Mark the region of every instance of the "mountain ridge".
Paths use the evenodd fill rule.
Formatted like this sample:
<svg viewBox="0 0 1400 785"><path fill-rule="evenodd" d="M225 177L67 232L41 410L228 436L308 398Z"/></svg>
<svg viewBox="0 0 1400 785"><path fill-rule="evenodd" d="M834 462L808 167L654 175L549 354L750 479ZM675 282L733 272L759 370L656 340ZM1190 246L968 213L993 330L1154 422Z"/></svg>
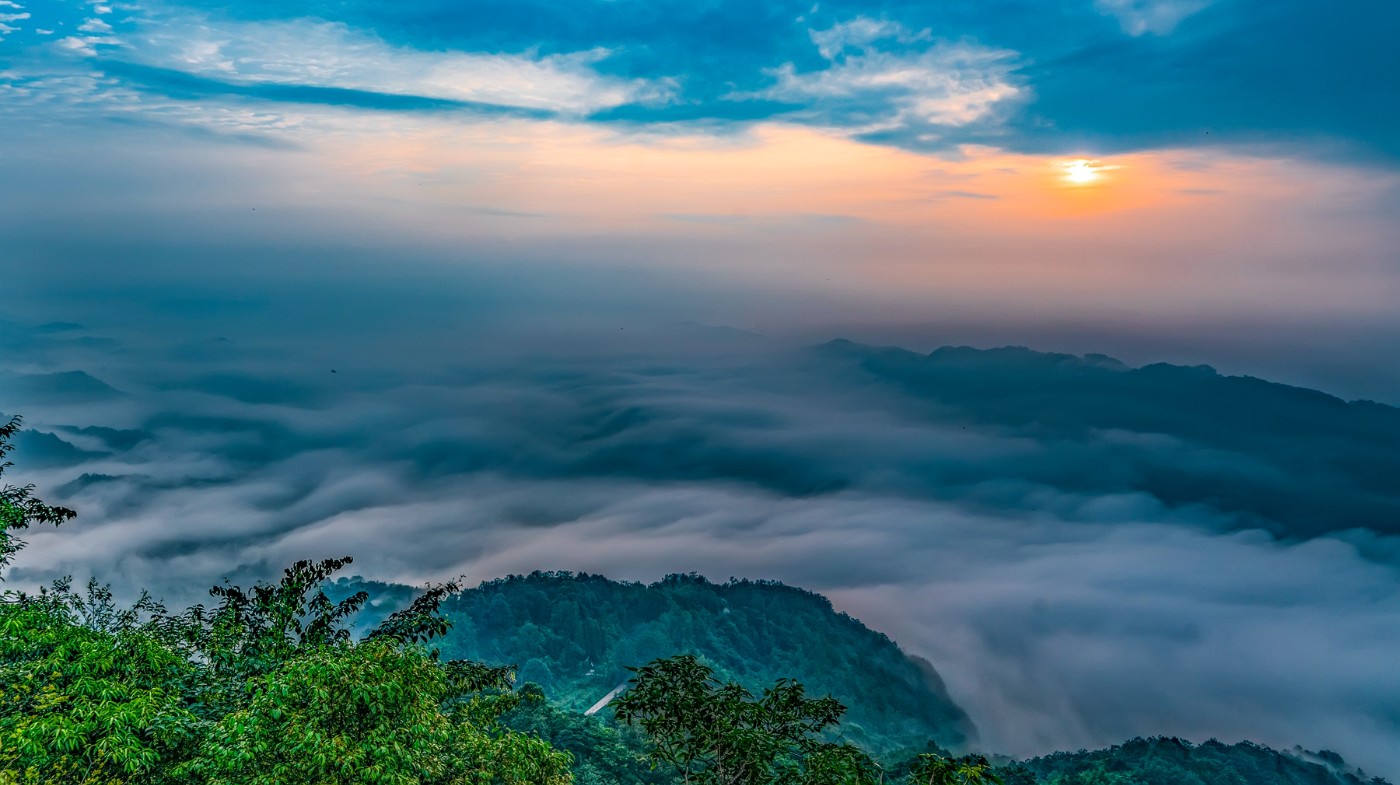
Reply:
<svg viewBox="0 0 1400 785"><path fill-rule="evenodd" d="M735 579L719 584L694 573L669 575L654 583L625 582L587 573L538 571L485 581L450 598L442 608L455 625L439 643L444 656L518 665L520 681L538 683L552 700L569 709L582 712L631 675L627 669L661 658L689 652L705 658L723 679L737 681L756 691L781 678L794 678L814 693L831 694L847 706L846 734L878 752L921 744L934 737L947 747L961 747L976 736L975 726L948 695L942 677L930 662L905 652L895 641L836 608L825 595L776 581ZM337 597L364 588L375 598L392 598L374 607L374 613L386 613L408 601L405 588L350 579L335 584Z"/></svg>

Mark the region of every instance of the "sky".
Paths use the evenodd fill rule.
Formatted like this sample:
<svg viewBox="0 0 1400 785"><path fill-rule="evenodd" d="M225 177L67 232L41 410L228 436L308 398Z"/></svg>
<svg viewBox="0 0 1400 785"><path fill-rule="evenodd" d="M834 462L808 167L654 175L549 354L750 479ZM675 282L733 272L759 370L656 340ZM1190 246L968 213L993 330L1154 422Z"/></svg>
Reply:
<svg viewBox="0 0 1400 785"><path fill-rule="evenodd" d="M191 602L221 577L265 578L293 559L353 553L367 578L407 581L577 568L641 581L684 570L787 581L815 590L934 662L992 750L1028 755L1162 732L1333 748L1372 771L1400 777L1397 494L1386 473L1400 449L1392 406L1400 403L1400 200L1399 5L1385 0L1012 0L775 2L638 0L99 2L0 0L0 412L28 417L15 475L81 510L78 521L35 534L7 581L28 586L70 572ZM956 345L1113 356L1039 364L1038 355L932 355ZM1229 380L1244 375L1321 391L1307 394Z"/></svg>

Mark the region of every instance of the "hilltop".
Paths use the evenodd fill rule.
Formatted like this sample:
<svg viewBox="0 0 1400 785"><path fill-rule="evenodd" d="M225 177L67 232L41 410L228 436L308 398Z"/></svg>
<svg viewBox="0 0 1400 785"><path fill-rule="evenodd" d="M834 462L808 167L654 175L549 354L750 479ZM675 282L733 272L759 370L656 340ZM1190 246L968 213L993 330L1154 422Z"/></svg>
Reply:
<svg viewBox="0 0 1400 785"><path fill-rule="evenodd" d="M830 694L850 708L843 725L847 739L880 753L937 740L942 746L957 747L972 739L975 731L966 714L949 697L933 665L902 650L893 640L835 609L824 596L772 581L733 580L718 584L696 575L671 575L653 584L618 582L596 575L561 572L536 572L485 582L450 599L443 608L455 625L440 643L444 656L520 666L519 681L537 683L554 703L568 710L584 711L629 677L628 667L680 653L695 653L713 666L719 676L757 690L781 678L797 679L813 694ZM406 601L411 593L403 587L364 584L384 612ZM337 585L337 594L361 585L347 580Z"/></svg>

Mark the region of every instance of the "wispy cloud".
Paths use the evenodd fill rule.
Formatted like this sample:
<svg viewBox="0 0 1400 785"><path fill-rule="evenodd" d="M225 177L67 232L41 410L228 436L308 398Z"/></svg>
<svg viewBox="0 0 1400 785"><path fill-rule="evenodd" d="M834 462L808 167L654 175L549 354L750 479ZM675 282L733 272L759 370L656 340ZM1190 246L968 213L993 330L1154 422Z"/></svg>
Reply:
<svg viewBox="0 0 1400 785"><path fill-rule="evenodd" d="M1180 22L1209 6L1212 0L1095 0L1096 6L1101 12L1116 17L1124 32L1133 37L1147 34L1164 35L1171 34Z"/></svg>
<svg viewBox="0 0 1400 785"><path fill-rule="evenodd" d="M670 90L665 84L600 75L593 67L609 53L602 48L564 54L539 55L530 53L505 54L423 50L390 45L374 34L350 28L343 23L309 19L277 21L236 21L168 12L144 26L124 55L132 61L241 85L274 85L332 88L580 114L623 104L666 101Z"/></svg>
<svg viewBox="0 0 1400 785"><path fill-rule="evenodd" d="M1017 53L966 42L933 42L929 31L912 32L898 23L861 17L825 30L811 30L811 39L827 63L823 69L799 71L791 62L771 72L777 84L749 96L786 102L803 108L798 111L857 134L904 130L926 142L940 140L934 129L963 127L989 119L1004 105L1026 98L1025 88L1016 83Z"/></svg>
<svg viewBox="0 0 1400 785"><path fill-rule="evenodd" d="M63 3L46 5L30 20L63 41L60 52L178 72L238 87L268 86L337 90L523 109L662 132L683 125L727 132L778 118L836 130L867 142L946 154L961 144L992 144L1010 151L1098 155L1155 148L1268 142L1303 157L1350 156L1396 160L1396 118L1373 108L1396 56L1383 34L1400 12L1391 4L1184 0L1097 0L1063 4L1014 0L997 7L862 0L701 5L659 0L651 14L608 0L521 0L509 14L496 6L455 8L416 0L393 4L340 3L297 6L243 0L218 12L167 1L141 4ZM208 91L201 98L288 102L286 91ZM30 74L54 66L43 47L30 47L12 63ZM1260 89L1252 74L1277 73L1278 92ZM91 39L107 24L127 45ZM132 76L133 86L158 96L169 85L142 84ZM377 110L415 111L419 104L406 100ZM7 36L27 36L12 19ZM306 91L295 100L314 103L318 94Z"/></svg>
<svg viewBox="0 0 1400 785"><path fill-rule="evenodd" d="M0 12L0 40L12 33L17 32L21 29L8 23L19 22L31 19L31 14L24 10L24 6L12 0L0 0L0 9L14 9L14 12Z"/></svg>

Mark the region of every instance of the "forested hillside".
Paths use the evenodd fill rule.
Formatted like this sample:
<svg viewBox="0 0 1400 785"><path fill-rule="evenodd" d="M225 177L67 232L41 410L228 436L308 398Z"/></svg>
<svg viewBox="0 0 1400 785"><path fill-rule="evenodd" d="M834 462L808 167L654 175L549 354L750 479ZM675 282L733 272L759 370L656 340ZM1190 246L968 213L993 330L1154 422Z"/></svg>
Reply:
<svg viewBox="0 0 1400 785"><path fill-rule="evenodd" d="M1104 750L1057 753L1025 761L1021 766L1047 785L1247 785L1379 785L1385 781L1351 768L1335 753L1280 752L1248 742L1227 745L1214 740L1197 745L1175 738L1138 738Z"/></svg>
<svg viewBox="0 0 1400 785"><path fill-rule="evenodd" d="M845 737L881 754L935 739L942 745L955 748L972 739L973 729L966 715L948 697L938 673L927 662L904 653L892 640L835 609L824 596L771 581L731 581L720 585L695 575L673 575L649 585L613 581L598 575L540 572L486 582L447 601L443 608L455 624L441 644L445 655L491 663L517 663L521 681L538 683L554 703L581 712L629 677L628 667L681 653L699 654L722 678L756 688L784 677L801 681L815 694L830 694L851 708L843 724ZM406 588L375 584L365 586L383 611L406 602L412 595ZM345 581L336 591L344 595L361 587Z"/></svg>

